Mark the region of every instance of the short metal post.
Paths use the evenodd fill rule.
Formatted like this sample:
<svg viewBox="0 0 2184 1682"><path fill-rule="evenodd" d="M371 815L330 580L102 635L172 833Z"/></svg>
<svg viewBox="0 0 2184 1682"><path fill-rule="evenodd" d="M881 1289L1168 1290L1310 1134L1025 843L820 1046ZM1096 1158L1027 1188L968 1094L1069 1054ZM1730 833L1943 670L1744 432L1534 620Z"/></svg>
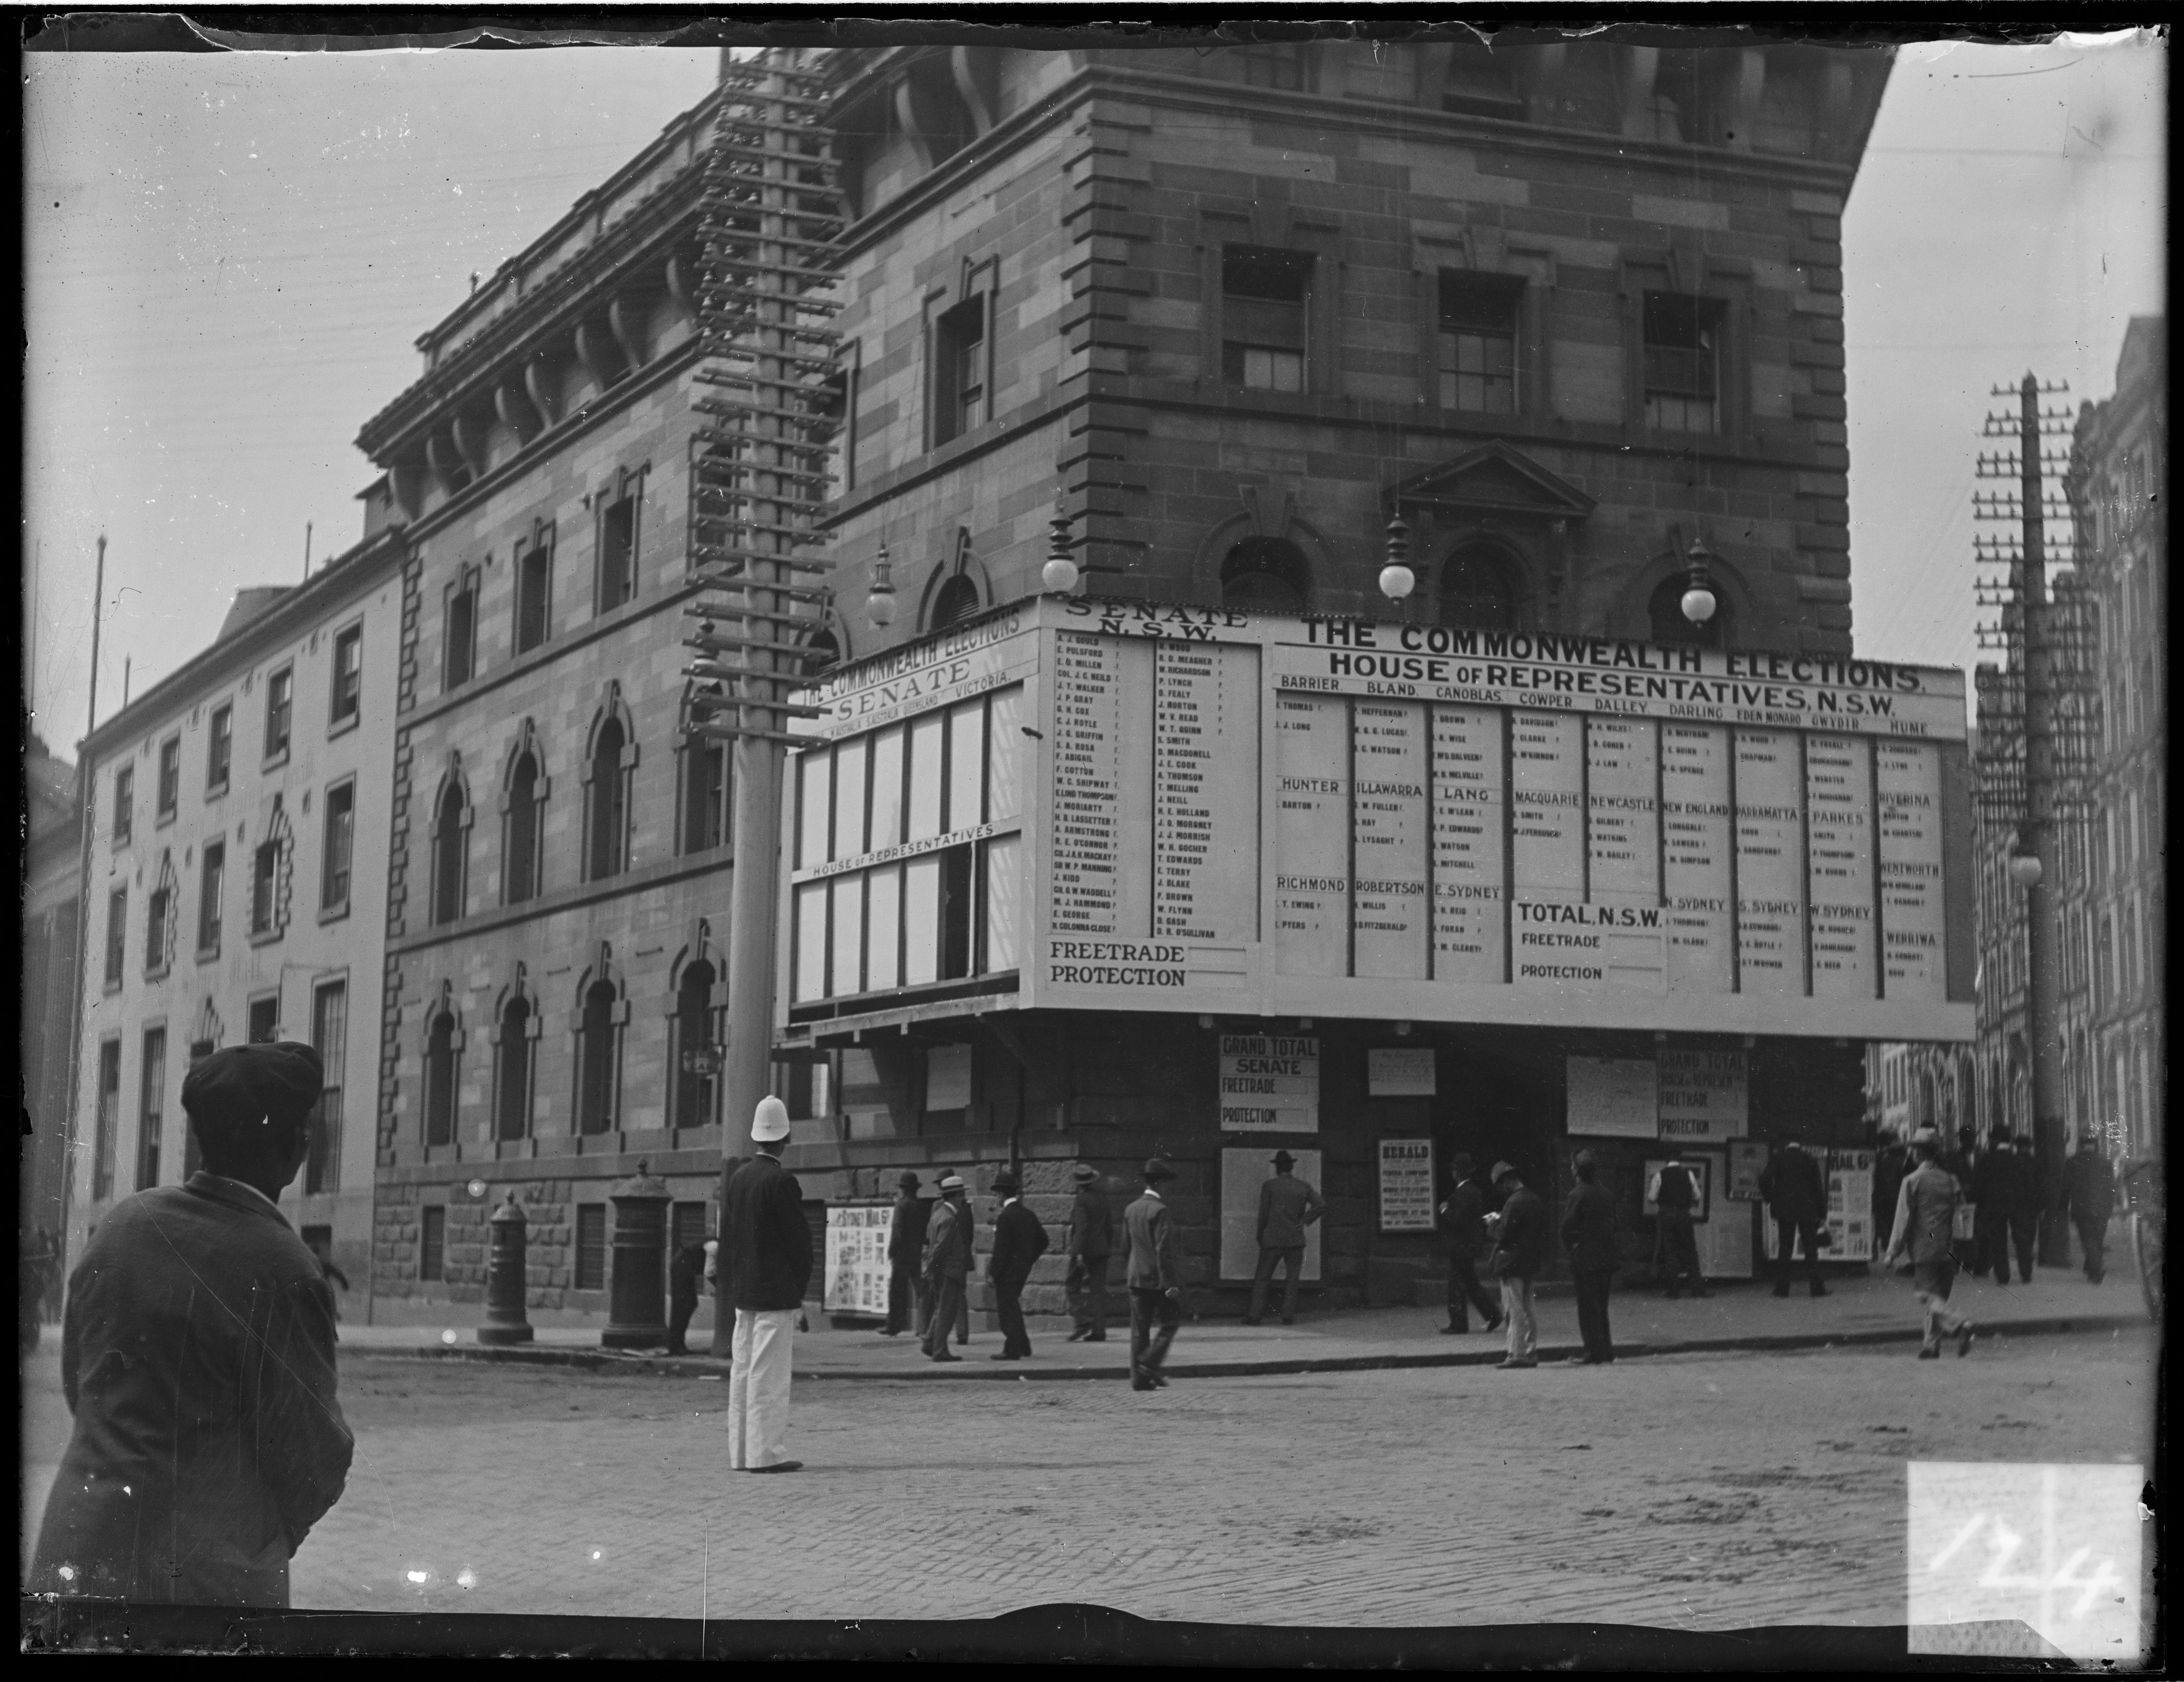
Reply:
<svg viewBox="0 0 2184 1682"><path fill-rule="evenodd" d="M649 1174L647 1162L640 1159L636 1176L616 1185L609 1195L615 1209L610 1323L602 1334L602 1346L617 1349L663 1347L667 1340L664 1270L668 1189L665 1182Z"/></svg>
<svg viewBox="0 0 2184 1682"><path fill-rule="evenodd" d="M526 1265L528 1223L510 1188L505 1202L490 1216L486 1322L475 1330L477 1342L489 1346L532 1342L534 1330L527 1321Z"/></svg>

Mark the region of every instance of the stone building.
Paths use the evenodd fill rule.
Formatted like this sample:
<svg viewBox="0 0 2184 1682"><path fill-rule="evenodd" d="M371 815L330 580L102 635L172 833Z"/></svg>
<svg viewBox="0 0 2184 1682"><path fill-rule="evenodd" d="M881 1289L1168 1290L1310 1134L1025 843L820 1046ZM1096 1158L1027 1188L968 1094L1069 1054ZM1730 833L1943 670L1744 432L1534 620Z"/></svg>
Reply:
<svg viewBox="0 0 2184 1682"><path fill-rule="evenodd" d="M1612 637L1797 656L1851 652L1840 219L1889 67L1886 53L1785 44L1680 52L1601 41L1492 51L1468 45L1320 42L1182 51L922 47L841 55L832 117L852 222L839 242L845 393L841 481L830 520L844 654L860 660L1036 594L1056 496L1100 610L1154 617L1195 607L1388 620L1377 584L1391 515L1408 525L1417 616L1435 626ZM1209 1283L1219 1238L1212 1106L1219 1026L1186 1016L983 1011L897 985L862 1005L891 1019L879 1033L811 1033L833 1073L841 1138L792 1150L809 1195L873 1195L900 1165L1024 1161L1043 1212L1058 1218L1068 1164L1089 1157L1120 1188L1156 1145L1174 1150L1185 1174L1173 1197ZM1371 1231L1372 1137L1392 1127L1519 1163L1538 1185L1563 1182L1565 1033L1407 1023L1441 1059L1439 1098L1371 1097L1365 1055L1395 1024L1319 1022L1327 1286L1336 1300L1401 1293L1432 1246ZM1860 1053L1845 1044L1730 1037L1715 1043L1747 1052L1754 1128L1850 1144L1859 1135ZM1680 611L1694 540L1707 551L1720 610L1700 632ZM902 610L890 627L866 616L865 567L885 552ZM1637 1231L1638 1154L1610 1152L1609 1173ZM1651 1035L1584 1038L1596 1053L1651 1054Z"/></svg>
<svg viewBox="0 0 2184 1682"><path fill-rule="evenodd" d="M179 1098L188 1065L223 1045L282 1038L314 1043L326 1064L312 1156L281 1201L306 1240L322 1241L357 1289L366 1289L370 1257L379 937L387 879L387 792L393 738L390 698L401 603L399 534L380 529L297 585L241 590L214 642L101 725L82 744L79 762L92 798L85 968L68 1225L70 1255L115 1200L156 1184L179 1184L198 1165Z"/></svg>
<svg viewBox="0 0 2184 1682"><path fill-rule="evenodd" d="M20 1041L23 1118L28 1133L19 1166L19 1223L24 1234L42 1229L57 1238L64 1231L70 1069L65 1054L75 995L82 838L75 767L53 755L42 738L31 735L23 764L25 800L23 872Z"/></svg>

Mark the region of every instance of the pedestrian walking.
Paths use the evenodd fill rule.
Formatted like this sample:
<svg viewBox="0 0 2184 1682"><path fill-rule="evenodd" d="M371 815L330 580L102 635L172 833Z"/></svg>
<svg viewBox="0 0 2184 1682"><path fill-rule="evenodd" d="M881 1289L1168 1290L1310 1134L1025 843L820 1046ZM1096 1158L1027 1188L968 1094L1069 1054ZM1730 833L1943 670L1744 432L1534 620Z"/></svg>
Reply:
<svg viewBox="0 0 2184 1682"><path fill-rule="evenodd" d="M1914 1296L1921 1309L1924 1332L1919 1359L1938 1359L1942 1337L1954 1336L1960 1357L1967 1354L1975 1334L1973 1324L1948 1305L1958 1267L1953 1241L1955 1214L1962 1198L1962 1186L1941 1164L1940 1135L1931 1128L1915 1130L1911 1143L1918 1164L1902 1183L1885 1265L1908 1267L1913 1276Z"/></svg>
<svg viewBox="0 0 2184 1682"><path fill-rule="evenodd" d="M1769 1161L1760 1175L1759 1189L1774 1222L1777 1238L1776 1277L1773 1295L1787 1297L1793 1252L1797 1243L1803 1245L1810 1295L1816 1298L1829 1295L1819 1275L1819 1235L1827 1210L1825 1184L1819 1165L1794 1137Z"/></svg>
<svg viewBox="0 0 2184 1682"><path fill-rule="evenodd" d="M323 1070L318 1052L301 1043L257 1043L219 1050L191 1067L180 1096L203 1166L182 1185L154 1187L120 1202L98 1227L68 1284L60 1373L74 1427L42 1518L27 1591L159 1603L287 1607L290 1561L307 1534L342 1495L354 1445L338 1403L332 1295L317 1261L279 1210L276 1200L308 1158Z"/></svg>
<svg viewBox="0 0 2184 1682"><path fill-rule="evenodd" d="M756 1106L750 1133L755 1153L731 1176L722 1199L718 1265L722 1298L734 1311L729 1399L729 1467L755 1473L793 1473L803 1463L787 1456L784 1443L791 1387L793 1341L812 1270L814 1252L798 1183L779 1161L791 1130L787 1107L770 1094Z"/></svg>
<svg viewBox="0 0 2184 1682"><path fill-rule="evenodd" d="M1546 1248L1546 1217L1543 1201L1523 1184L1518 1170L1506 1161L1496 1163L1492 1172L1493 1183L1504 1200L1500 1212L1488 1218L1496 1242L1490 1267L1502 1285L1503 1316L1507 1326L1506 1355L1497 1371L1537 1367L1534 1280L1544 1265Z"/></svg>
<svg viewBox="0 0 2184 1682"><path fill-rule="evenodd" d="M929 1310L922 1349L928 1357L941 1363L961 1359L948 1349L948 1338L963 1309L972 1254L973 1215L967 1203L964 1180L951 1172L939 1181L939 1200L931 1212L921 1265Z"/></svg>
<svg viewBox="0 0 2184 1682"><path fill-rule="evenodd" d="M1914 1166L1910 1150L1893 1128L1882 1128L1876 1135L1873 1179L1872 1229L1879 1241L1890 1232L1901 1184Z"/></svg>
<svg viewBox="0 0 2184 1682"><path fill-rule="evenodd" d="M1690 1168L1674 1153L1662 1168L1655 1192L1657 1236L1655 1272L1670 1300L1678 1299L1686 1280L1695 1298L1710 1296L1696 1253L1695 1228L1697 1193Z"/></svg>
<svg viewBox="0 0 2184 1682"><path fill-rule="evenodd" d="M1165 1159L1149 1159L1143 1170L1144 1189L1124 1211L1128 1245L1126 1276L1132 1306L1130 1367L1133 1390L1142 1391L1167 1387L1162 1368L1180 1322L1183 1295L1182 1255L1179 1233L1173 1214L1157 1188L1176 1178L1176 1171Z"/></svg>
<svg viewBox="0 0 2184 1682"><path fill-rule="evenodd" d="M989 1359L1001 1361L1022 1360L1032 1354L1021 1305L1021 1295L1036 1261L1050 1248L1049 1236L1042 1223L1021 1200L1019 1179L1010 1172L995 1176L991 1189L1005 1199L994 1219L993 1247L988 1269L1004 1339L1002 1350Z"/></svg>
<svg viewBox="0 0 2184 1682"><path fill-rule="evenodd" d="M2115 1184L2112 1166L2102 1150L2098 1135L2089 1131L2081 1136L2075 1153L2066 1161L2062 1178L2065 1211L2080 1239L2086 1278L2098 1284L2104 1278L2106 1231L2115 1206Z"/></svg>
<svg viewBox="0 0 2184 1682"><path fill-rule="evenodd" d="M1457 1153L1450 1161L1453 1182L1449 1199L1438 1210L1438 1222L1448 1250L1447 1323L1440 1330L1445 1334L1466 1334L1468 1331L1468 1308L1476 1308L1489 1334L1499 1331L1505 1322L1497 1305L1480 1284L1477 1270L1478 1256L1485 1235L1486 1191L1476 1179L1474 1159L1467 1153Z"/></svg>
<svg viewBox="0 0 2184 1682"><path fill-rule="evenodd" d="M1976 1268L1977 1255L1975 1206L1971 1195L1975 1162L1976 1134L1974 1127L1966 1124L1957 1130L1953 1147L1943 1143L1939 1165L1958 1180L1960 1194L1951 1249L1960 1272Z"/></svg>
<svg viewBox="0 0 2184 1682"><path fill-rule="evenodd" d="M1615 1239L1615 1215L1613 1197L1597 1184L1596 1160L1590 1150L1580 1150L1572 1161L1575 1183L1561 1223L1561 1236L1570 1254L1581 1339L1585 1351L1581 1364L1608 1364L1613 1358L1608 1305L1613 1278L1618 1266Z"/></svg>
<svg viewBox="0 0 2184 1682"><path fill-rule="evenodd" d="M1286 1270L1282 1324L1294 1324L1299 1295L1299 1284L1306 1245L1306 1228L1323 1217L1326 1206L1317 1189L1294 1176L1295 1157L1284 1150L1276 1151L1272 1160L1274 1173L1262 1185L1256 1228L1259 1255L1245 1325L1260 1324L1265 1313L1273 1272L1278 1264Z"/></svg>
<svg viewBox="0 0 2184 1682"><path fill-rule="evenodd" d="M933 1204L917 1195L922 1182L916 1172L905 1170L898 1178L898 1195L893 1206L888 1246L889 1276L887 1316L880 1334L896 1337L920 1319L917 1311L923 1245ZM922 1336L923 1326L919 1323L916 1328Z"/></svg>
<svg viewBox="0 0 2184 1682"><path fill-rule="evenodd" d="M2008 1284L2009 1277L2008 1219L2015 1203L2021 1167L2008 1129L1997 1129L1974 1160L1970 1194L1974 1206L1975 1273L1980 1278L1993 1273L1997 1284Z"/></svg>
<svg viewBox="0 0 2184 1682"><path fill-rule="evenodd" d="M916 1294L916 1319L915 1333L922 1348L928 1334L934 1297L923 1273L922 1251L919 1256L920 1288ZM970 1333L967 1284L965 1290L956 1300L955 1341L958 1347L968 1345ZM944 1166L936 1169L936 1188L950 1176L953 1171ZM925 1216L928 1224L922 1231L929 1234L929 1219L941 1200L936 1199L926 1210Z"/></svg>
<svg viewBox="0 0 2184 1682"><path fill-rule="evenodd" d="M717 1251L717 1240L709 1237L691 1241L679 1248L669 1260L670 1314L666 1353L675 1356L688 1355L687 1333L699 1301L702 1287L710 1280L707 1265Z"/></svg>
<svg viewBox="0 0 2184 1682"><path fill-rule="evenodd" d="M1108 1274L1115 1244L1112 1206L1098 1185L1099 1172L1089 1164L1079 1162L1072 1171L1075 1189L1064 1242L1068 1264L1064 1291L1073 1323L1068 1341L1105 1341L1106 1334Z"/></svg>
<svg viewBox="0 0 2184 1682"><path fill-rule="evenodd" d="M2008 1236L2015 1255L2020 1281L2029 1284L2032 1280L2039 1220L2046 1204L2044 1179L2031 1134L2020 1133L2014 1142L2013 1153L2017 1169L2011 1183L2011 1201L2007 1212ZM1997 1281L2004 1276L1998 1270Z"/></svg>

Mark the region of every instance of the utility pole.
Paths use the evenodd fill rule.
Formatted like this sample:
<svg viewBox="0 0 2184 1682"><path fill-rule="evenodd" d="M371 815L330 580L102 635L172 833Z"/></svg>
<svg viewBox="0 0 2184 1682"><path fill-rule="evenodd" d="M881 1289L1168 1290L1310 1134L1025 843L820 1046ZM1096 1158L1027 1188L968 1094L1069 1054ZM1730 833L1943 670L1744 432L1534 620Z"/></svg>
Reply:
<svg viewBox="0 0 2184 1682"><path fill-rule="evenodd" d="M312 544L313 522L306 521L306 541L304 545L303 574L304 577L307 582L309 576Z"/></svg>
<svg viewBox="0 0 2184 1682"><path fill-rule="evenodd" d="M702 686L693 696L689 733L733 744L733 858L726 970L728 1028L722 1075L722 1189L746 1152L750 1117L770 1089L781 786L789 719L818 712L788 698L809 685L807 643L823 627L833 598L822 582L831 564L811 554L827 492L835 366L831 241L843 225L828 142L824 71L817 54L777 48L747 60L723 59L701 221L703 254L695 309L703 349L691 486L690 575L702 599L683 610L699 622L686 674ZM714 1353L729 1352L733 1317L716 1315Z"/></svg>
<svg viewBox="0 0 2184 1682"><path fill-rule="evenodd" d="M96 728L100 636L103 607L103 567L108 539L103 531L98 537L94 588L94 607L86 737L75 758L80 842L74 972L70 1041L66 1050L69 1071L67 1111L57 1122L64 1130L62 1205L58 1243L61 1265L65 1267L68 1221L75 1180L75 1128L80 1101L84 994L91 895L89 877L94 803L93 767L90 762L88 739Z"/></svg>

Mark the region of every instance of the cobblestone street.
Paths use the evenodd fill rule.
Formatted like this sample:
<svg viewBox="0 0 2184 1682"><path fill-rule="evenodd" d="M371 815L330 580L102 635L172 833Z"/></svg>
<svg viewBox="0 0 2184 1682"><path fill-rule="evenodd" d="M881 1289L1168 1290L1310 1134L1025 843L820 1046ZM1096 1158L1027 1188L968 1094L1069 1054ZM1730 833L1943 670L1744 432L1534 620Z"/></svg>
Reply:
<svg viewBox="0 0 2184 1682"><path fill-rule="evenodd" d="M359 1442L348 1493L294 1562L297 1607L699 1618L983 1618L1039 1603L1084 1601L1162 1620L1379 1625L1601 1620L1702 1630L1782 1623L1882 1624L1903 1622L1906 1460L2151 1461L2156 1338L2132 1331L1983 1339L1970 1360L1919 1363L1908 1348L1625 1359L1613 1372L1556 1362L1524 1373L1473 1367L1283 1377L1185 1379L1149 1396L1111 1384L799 1384L788 1444L807 1471L755 1482L725 1471L720 1378L346 1356L342 1394ZM26 1370L25 1526L34 1529L67 1427L50 1345Z"/></svg>

